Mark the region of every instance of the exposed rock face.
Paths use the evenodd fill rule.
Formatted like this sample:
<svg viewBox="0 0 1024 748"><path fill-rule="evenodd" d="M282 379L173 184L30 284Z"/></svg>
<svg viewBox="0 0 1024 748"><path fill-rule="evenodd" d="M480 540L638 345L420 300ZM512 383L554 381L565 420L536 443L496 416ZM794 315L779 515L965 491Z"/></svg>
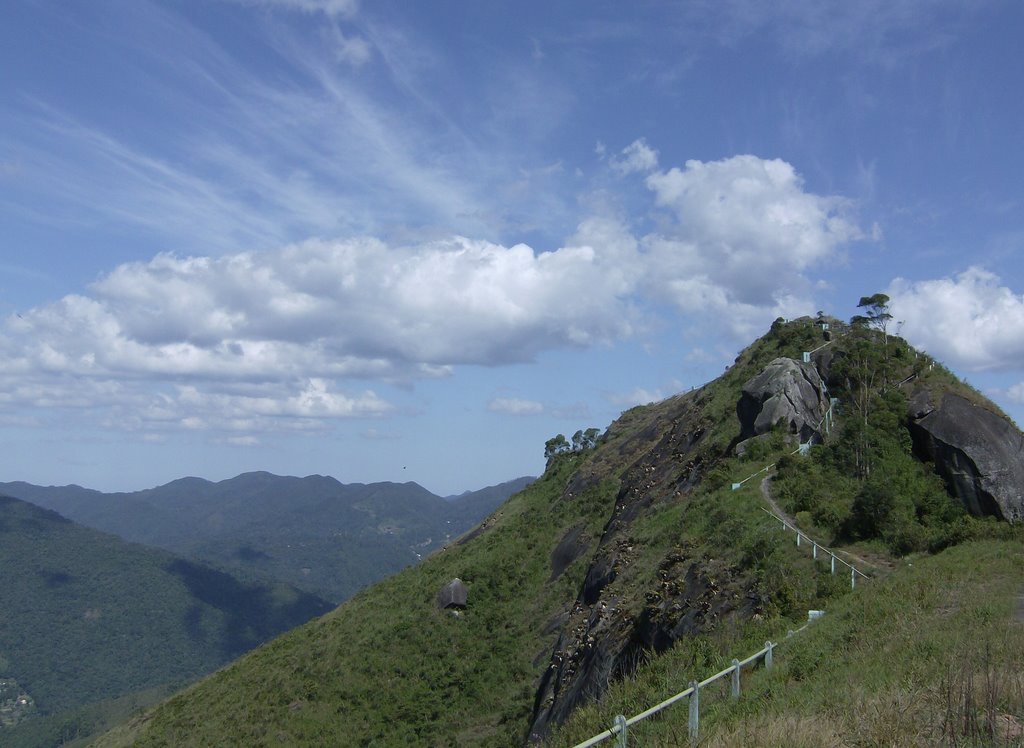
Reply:
<svg viewBox="0 0 1024 748"><path fill-rule="evenodd" d="M466 607L468 598L468 591L464 583L460 579L455 578L438 592L436 599L438 607L442 609L463 609Z"/></svg>
<svg viewBox="0 0 1024 748"><path fill-rule="evenodd" d="M991 516L1010 521L1024 520L1024 435L1008 420L955 394L946 394L936 406L927 392L922 390L914 393L909 402L909 422L915 450L921 458L934 462L936 470L946 481L950 491L959 498L970 513L976 516Z"/></svg>
<svg viewBox="0 0 1024 748"><path fill-rule="evenodd" d="M552 553L551 560L551 572L548 582L554 581L580 556L589 548L589 539L584 534L585 526L579 525L569 530Z"/></svg>
<svg viewBox="0 0 1024 748"><path fill-rule="evenodd" d="M734 615L749 617L760 610L760 600L745 579L735 578L736 571L721 562L679 547L670 550L660 564L657 578L649 583L641 608L623 599L619 579L628 574L638 552L630 535L633 521L654 504L671 496L686 496L704 475L706 453L701 452L705 432L700 391L679 397L670 423L659 422L622 443L621 454L631 465L623 475L613 511L599 539L577 599L552 619L549 630L559 634L535 697L530 743L541 742L551 725L562 723L577 705L597 699L613 681L628 676L655 653L666 651L680 636L708 631ZM563 540L552 560L553 572L560 553L580 547L574 528ZM574 483L567 488L568 499L581 487ZM573 481L584 482L587 476L578 475Z"/></svg>
<svg viewBox="0 0 1024 748"><path fill-rule="evenodd" d="M799 434L802 442L811 439L820 440L821 435L818 429L829 406L826 388L815 366L786 358L777 358L743 386L741 398L737 405L737 414L741 423L741 439L745 440L769 432L777 423L783 423L791 433Z"/></svg>

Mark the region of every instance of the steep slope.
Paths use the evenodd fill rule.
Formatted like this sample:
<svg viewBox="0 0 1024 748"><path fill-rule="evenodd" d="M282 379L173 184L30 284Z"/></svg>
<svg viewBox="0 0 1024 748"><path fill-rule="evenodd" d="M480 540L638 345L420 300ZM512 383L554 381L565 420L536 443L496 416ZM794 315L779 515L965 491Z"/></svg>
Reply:
<svg viewBox="0 0 1024 748"><path fill-rule="evenodd" d="M0 491L57 511L77 522L138 542L206 560L219 566L256 572L339 602L362 587L408 565L479 522L495 506L532 479L525 478L468 493L450 503L414 483L345 484L326 476L284 477L256 471L217 483L195 478L183 478L153 489L130 493L105 494L76 486L42 487L20 482L0 484Z"/></svg>
<svg viewBox="0 0 1024 748"><path fill-rule="evenodd" d="M541 740L574 711L657 664L666 653L683 651L693 665L704 665L749 644L782 635L798 619L848 593L849 585L797 548L765 513L758 485L743 480L796 448L800 436L850 448L877 482L861 493L876 498L890 468L902 470L900 485L919 489L922 512L899 519L951 542L950 530L974 532L962 509L911 455L904 396L899 394L895 353L887 340L863 330L843 330L842 344L832 345L814 319L775 324L771 332L744 351L724 376L700 389L624 413L590 450L554 455L543 477L507 502L475 530L422 563L362 592L332 614L282 637L173 699L105 740L103 745L170 745L184 743L235 745L306 744L514 745ZM830 350L814 355L814 376L803 367L773 366L822 390L812 397L785 396L797 411L758 424L759 413L739 404L748 385L781 358L801 360L825 342ZM872 354L864 363L886 362L881 389L866 391L850 365L866 346ZM469 589L465 609L439 610L436 594L456 577ZM850 399L849 407L834 415L823 382ZM918 381L940 389L957 385L919 370ZM867 408L854 419L854 396ZM879 538L856 524L860 539ZM901 401L904 420L889 418ZM828 426L819 410L829 402ZM881 437L891 428L895 444ZM749 430L737 413L755 424Z"/></svg>
<svg viewBox="0 0 1024 748"><path fill-rule="evenodd" d="M16 499L0 496L0 568L3 574L0 613L0 679L12 678L33 701L38 714L51 714L170 682L181 683L210 671L255 646L330 609L325 601L281 584L272 586L241 582L227 574L164 552L145 548L75 524L57 514ZM0 743L8 744L16 738L9 734Z"/></svg>
<svg viewBox="0 0 1024 748"><path fill-rule="evenodd" d="M1024 738L1024 618L1019 611L1024 573L1024 543L1017 541L970 541L937 554L900 562L893 574L860 587L854 594L833 600L826 614L794 638L775 638L774 667L744 670L743 697L735 702L722 689L710 688L701 698L700 745L712 747L745 746L751 748L817 748L861 745L894 746L1019 746ZM759 650L761 642L751 641L720 657L696 662L687 646L674 649L636 679L617 683L600 703L580 709L558 733L554 745L572 746L611 727L616 714L632 715L730 664L731 658ZM688 710L686 700L629 729L630 745L682 745L688 742Z"/></svg>

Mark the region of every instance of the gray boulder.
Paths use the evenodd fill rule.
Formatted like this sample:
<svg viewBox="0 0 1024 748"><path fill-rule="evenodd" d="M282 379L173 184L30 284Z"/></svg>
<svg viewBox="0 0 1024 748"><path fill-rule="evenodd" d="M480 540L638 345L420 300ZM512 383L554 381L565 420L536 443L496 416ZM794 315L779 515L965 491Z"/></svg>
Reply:
<svg viewBox="0 0 1024 748"><path fill-rule="evenodd" d="M463 609L466 607L468 598L468 590L465 585L459 578L455 578L441 589L436 596L436 601L439 608L444 609Z"/></svg>
<svg viewBox="0 0 1024 748"><path fill-rule="evenodd" d="M829 404L826 388L814 364L800 362L787 358L777 358L743 386L741 397L737 405L737 414L741 423L741 439L745 440L769 432L777 423L783 423L790 433L799 434L802 442L810 440L821 441L820 427Z"/></svg>
<svg viewBox="0 0 1024 748"><path fill-rule="evenodd" d="M926 390L915 392L909 402L909 422L915 450L922 459L934 462L936 471L944 478L951 493L957 496L969 512L976 516L993 516L1010 522L1024 520L1024 434L1005 418L958 395L946 393L936 405Z"/></svg>

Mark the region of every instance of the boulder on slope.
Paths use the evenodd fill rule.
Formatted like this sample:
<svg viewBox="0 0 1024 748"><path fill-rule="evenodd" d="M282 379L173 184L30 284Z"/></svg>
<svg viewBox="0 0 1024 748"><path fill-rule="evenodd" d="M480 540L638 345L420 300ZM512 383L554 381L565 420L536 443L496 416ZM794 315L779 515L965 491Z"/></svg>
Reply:
<svg viewBox="0 0 1024 748"><path fill-rule="evenodd" d="M968 511L975 516L992 516L1009 521L1024 520L1024 435L1008 419L951 392L934 399L926 390L919 390L909 400L909 426L915 450L921 458L933 462L936 470L945 480L951 493L958 497Z"/></svg>
<svg viewBox="0 0 1024 748"><path fill-rule="evenodd" d="M829 404L826 387L814 365L787 358L777 358L767 365L763 371L745 383L737 407L737 414L741 423L741 439L745 440L771 431L776 424L783 423L790 433L799 434L802 442L821 439L820 427Z"/></svg>

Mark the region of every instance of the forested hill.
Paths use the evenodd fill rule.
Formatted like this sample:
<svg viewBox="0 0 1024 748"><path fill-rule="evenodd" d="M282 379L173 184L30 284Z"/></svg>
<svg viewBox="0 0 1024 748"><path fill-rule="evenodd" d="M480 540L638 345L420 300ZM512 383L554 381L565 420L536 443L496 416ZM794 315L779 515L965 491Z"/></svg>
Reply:
<svg viewBox="0 0 1024 748"><path fill-rule="evenodd" d="M127 493L103 493L75 486L43 487L20 482L0 483L0 492L49 508L84 525L119 535L124 539L155 546L221 566L268 576L337 602L347 598L362 587L419 560L423 556L477 524L511 494L528 485L532 478L521 478L445 500L413 482L399 483L344 484L329 476L288 477L253 471L219 483L196 478L183 478L152 489Z"/></svg>
<svg viewBox="0 0 1024 748"><path fill-rule="evenodd" d="M283 584L268 585L240 581L230 575L160 550L143 547L74 523L56 513L7 496L0 496L0 679L31 707L21 725L0 727L0 745L56 745L57 737L89 732L96 718L85 710L63 720L60 715L89 704L169 683L181 684L210 671L279 634L329 610L333 607L326 601Z"/></svg>

